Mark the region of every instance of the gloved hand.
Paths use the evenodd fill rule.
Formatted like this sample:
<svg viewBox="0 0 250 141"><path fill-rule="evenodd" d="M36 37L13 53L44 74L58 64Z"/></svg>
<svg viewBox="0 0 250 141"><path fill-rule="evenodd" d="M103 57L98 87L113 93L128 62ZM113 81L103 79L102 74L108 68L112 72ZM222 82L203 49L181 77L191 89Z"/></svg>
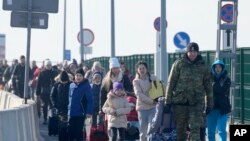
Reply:
<svg viewBox="0 0 250 141"><path fill-rule="evenodd" d="M205 112L207 116L210 112L211 112L212 108L208 107L207 107Z"/></svg>
<svg viewBox="0 0 250 141"><path fill-rule="evenodd" d="M171 111L171 104L166 104L165 103L163 112L166 113L170 113Z"/></svg>

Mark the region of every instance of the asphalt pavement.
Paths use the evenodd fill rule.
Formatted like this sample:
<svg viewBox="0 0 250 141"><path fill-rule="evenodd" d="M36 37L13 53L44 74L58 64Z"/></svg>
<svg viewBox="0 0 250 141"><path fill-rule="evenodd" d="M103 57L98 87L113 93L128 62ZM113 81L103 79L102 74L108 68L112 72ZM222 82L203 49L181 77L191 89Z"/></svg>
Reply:
<svg viewBox="0 0 250 141"><path fill-rule="evenodd" d="M39 121L39 125L41 140L39 141L58 141L58 135L54 136L55 135L49 136L48 133L48 124L44 125L43 122L42 118L40 118ZM88 118L85 123L87 132L88 135L90 127L90 122ZM228 135L227 133L228 140L230 140L229 137L229 123L228 125L227 131ZM217 133L216 136L216 140L219 140L219 137ZM208 141L207 137L206 140L207 141Z"/></svg>
<svg viewBox="0 0 250 141"><path fill-rule="evenodd" d="M58 141L58 135L53 136L55 135L53 135L49 136L48 133L48 124L44 125L43 122L43 118L40 118L39 121L40 137L40 141ZM90 120L88 119L87 118L85 124L86 125L87 135L89 132L90 126L89 122L90 124Z"/></svg>

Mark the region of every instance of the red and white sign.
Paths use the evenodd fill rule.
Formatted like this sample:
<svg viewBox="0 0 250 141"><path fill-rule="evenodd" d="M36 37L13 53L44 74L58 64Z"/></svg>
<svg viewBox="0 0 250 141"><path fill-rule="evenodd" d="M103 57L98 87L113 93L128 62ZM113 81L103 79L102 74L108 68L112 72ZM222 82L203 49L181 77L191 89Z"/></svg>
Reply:
<svg viewBox="0 0 250 141"><path fill-rule="evenodd" d="M87 28L85 28L82 30L83 34L84 45L87 46L93 43L94 39L94 35L93 31ZM81 42L81 33L79 32L77 36L77 38L80 44Z"/></svg>

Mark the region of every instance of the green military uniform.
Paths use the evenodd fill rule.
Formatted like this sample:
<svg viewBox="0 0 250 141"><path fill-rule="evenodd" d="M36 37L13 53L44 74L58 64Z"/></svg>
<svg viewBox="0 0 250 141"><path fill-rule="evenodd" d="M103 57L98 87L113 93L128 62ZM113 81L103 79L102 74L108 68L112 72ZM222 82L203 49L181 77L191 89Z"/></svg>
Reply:
<svg viewBox="0 0 250 141"><path fill-rule="evenodd" d="M173 65L169 76L167 89L166 92L166 104L170 104L173 106L175 123L176 123L177 135L177 141L184 141L186 138L186 129L189 124L190 126L191 135L190 137L191 141L196 141L200 140L200 128L203 124L204 121L202 116L203 112L204 104L204 100L206 97L206 107L213 107L212 83L212 79L211 74L209 68L206 64L202 58L199 54L193 62L189 60L186 53L183 58L175 61Z"/></svg>

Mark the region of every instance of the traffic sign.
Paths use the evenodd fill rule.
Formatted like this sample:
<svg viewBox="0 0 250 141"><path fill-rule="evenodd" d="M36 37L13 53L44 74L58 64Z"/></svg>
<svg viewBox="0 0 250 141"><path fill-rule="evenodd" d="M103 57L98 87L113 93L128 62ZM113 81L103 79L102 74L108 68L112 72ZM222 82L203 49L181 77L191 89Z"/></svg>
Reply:
<svg viewBox="0 0 250 141"><path fill-rule="evenodd" d="M229 30L223 30L222 34L223 32L222 36L223 34L223 49L229 49L233 48L233 31Z"/></svg>
<svg viewBox="0 0 250 141"><path fill-rule="evenodd" d="M161 20L160 22L160 17L159 17L155 19L154 22L154 28L158 31L160 31L160 26ZM167 26L167 20L166 22L166 28Z"/></svg>
<svg viewBox="0 0 250 141"><path fill-rule="evenodd" d="M14 27L26 27L27 29L28 23L28 12L17 12L13 11L12 13L11 11L11 26ZM32 13L32 15L31 28L46 29L48 28L48 14L46 13Z"/></svg>
<svg viewBox="0 0 250 141"><path fill-rule="evenodd" d="M84 54L92 54L92 47L90 46L88 47L84 47ZM79 51L81 54L81 47L79 47Z"/></svg>
<svg viewBox="0 0 250 141"><path fill-rule="evenodd" d="M85 28L81 31L83 31L84 43L85 46L87 46L93 43L94 39L94 35L93 31L87 28ZM80 44L81 42L81 36L80 31L77 36L77 38L79 42Z"/></svg>
<svg viewBox="0 0 250 141"><path fill-rule="evenodd" d="M221 20L225 21L223 22L231 23L232 22L234 17L233 16L233 11L234 9L233 4L226 4L222 6L221 11Z"/></svg>
<svg viewBox="0 0 250 141"><path fill-rule="evenodd" d="M65 52L65 59L69 61L71 60L71 50L65 50L64 54Z"/></svg>
<svg viewBox="0 0 250 141"><path fill-rule="evenodd" d="M174 37L174 43L176 47L182 49L186 48L186 47L190 42L190 38L188 34L184 32L178 32Z"/></svg>
<svg viewBox="0 0 250 141"><path fill-rule="evenodd" d="M58 1L60 0L32 0L32 12L38 12L53 13L57 13L58 11ZM28 4L29 0L3 0L3 8L4 10L17 11L28 11Z"/></svg>

